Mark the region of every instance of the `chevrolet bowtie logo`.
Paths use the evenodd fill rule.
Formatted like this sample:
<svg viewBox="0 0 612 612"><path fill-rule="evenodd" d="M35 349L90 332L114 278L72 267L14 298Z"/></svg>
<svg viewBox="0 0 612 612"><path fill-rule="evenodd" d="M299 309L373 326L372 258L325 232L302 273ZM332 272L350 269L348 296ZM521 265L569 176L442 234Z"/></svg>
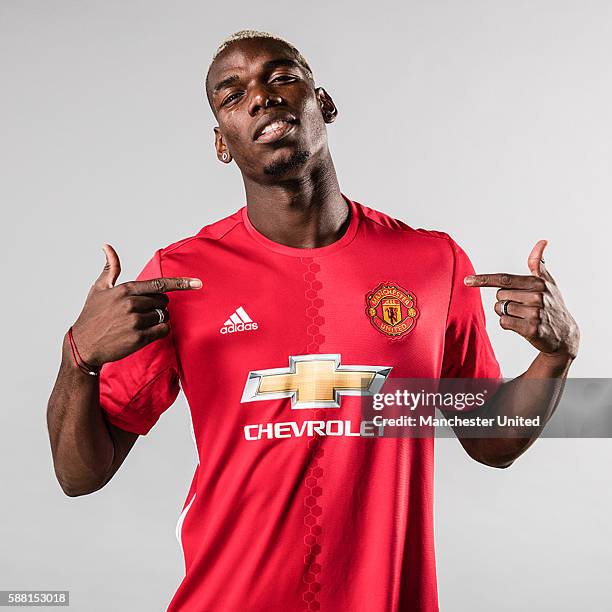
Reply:
<svg viewBox="0 0 612 612"><path fill-rule="evenodd" d="M289 368L276 368L249 372L241 401L246 402L291 397L291 408L297 409L325 407L340 407L340 395L369 396L379 392L392 368L384 366L340 366L341 354L320 354L289 356Z"/></svg>

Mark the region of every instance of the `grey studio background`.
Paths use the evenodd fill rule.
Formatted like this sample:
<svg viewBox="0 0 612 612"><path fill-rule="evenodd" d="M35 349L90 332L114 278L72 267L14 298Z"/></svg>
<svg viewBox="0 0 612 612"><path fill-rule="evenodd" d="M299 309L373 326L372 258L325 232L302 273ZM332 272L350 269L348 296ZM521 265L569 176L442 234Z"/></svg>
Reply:
<svg viewBox="0 0 612 612"><path fill-rule="evenodd" d="M0 2L2 271L2 374L3 404L0 413L0 589L70 589L73 610L164 610L183 576L183 561L174 530L196 462L185 401L181 396L148 436L140 438L123 467L106 488L88 497L65 498L53 474L45 420L46 402L58 368L61 338L79 312L89 287L103 266L102 242L113 243L123 261L122 281L132 278L155 251L238 209L245 202L239 171L218 163L213 152L213 118L203 94L203 75L216 45L232 31L247 27L278 32L301 49L340 109L338 121L327 129L341 187L348 196L419 227L448 231L467 251L478 271L528 273L526 258L537 239L548 238L547 263L582 330L581 353L572 368L572 376L608 377L610 359L609 207L611 192L612 5L604 1L311 2L307 4L229 2L5 1ZM455 439L436 440L436 533L440 602L442 611L541 611L608 610L612 499L611 440L541 440L508 470L494 470L471 461ZM527 342L499 327L493 308L495 289L482 290L492 339L505 376L517 376L536 354Z"/></svg>

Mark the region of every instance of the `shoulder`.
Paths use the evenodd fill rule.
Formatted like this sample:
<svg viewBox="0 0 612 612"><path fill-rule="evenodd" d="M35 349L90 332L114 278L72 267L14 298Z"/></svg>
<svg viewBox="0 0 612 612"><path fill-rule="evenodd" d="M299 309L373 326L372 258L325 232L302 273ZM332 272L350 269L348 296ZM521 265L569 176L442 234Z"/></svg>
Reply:
<svg viewBox="0 0 612 612"><path fill-rule="evenodd" d="M159 256L162 260L171 257L189 254L195 251L199 252L209 246L221 241L243 222L242 209L240 209L230 215L214 222L203 227L195 234L171 243L164 247L159 249Z"/></svg>
<svg viewBox="0 0 612 612"><path fill-rule="evenodd" d="M362 204L358 204L361 211L364 222L370 231L381 235L387 240L399 242L409 248L424 248L442 252L449 255L454 255L457 248L460 248L450 234L444 231L411 226L404 221L393 216Z"/></svg>

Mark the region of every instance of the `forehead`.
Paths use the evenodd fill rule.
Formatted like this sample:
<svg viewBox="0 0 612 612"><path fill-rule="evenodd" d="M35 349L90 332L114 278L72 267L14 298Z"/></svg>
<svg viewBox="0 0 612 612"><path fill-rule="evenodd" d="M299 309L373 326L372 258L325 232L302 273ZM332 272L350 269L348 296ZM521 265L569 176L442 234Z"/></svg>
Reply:
<svg viewBox="0 0 612 612"><path fill-rule="evenodd" d="M240 74L250 71L260 71L266 62L278 59L285 59L296 60L295 53L282 42L271 39L248 39L234 42L217 57L211 66L208 80L212 90L221 79L233 74Z"/></svg>

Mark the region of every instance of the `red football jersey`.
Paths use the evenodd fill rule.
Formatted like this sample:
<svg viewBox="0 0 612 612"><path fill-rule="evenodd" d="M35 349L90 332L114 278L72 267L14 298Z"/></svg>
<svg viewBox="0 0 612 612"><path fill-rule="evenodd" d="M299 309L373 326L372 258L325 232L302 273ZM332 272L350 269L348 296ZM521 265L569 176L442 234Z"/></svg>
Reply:
<svg viewBox="0 0 612 612"><path fill-rule="evenodd" d="M433 529L433 438L378 438L374 428L361 419L361 398L381 389L388 378L498 378L502 375L487 334L479 289L465 287L463 277L475 272L465 252L446 233L415 228L345 197L350 207L350 225L340 239L324 248L298 249L275 243L258 232L250 222L246 206L190 237L157 251L138 278L199 277L204 282L201 290L168 293L172 334L119 361L104 365L100 380L100 404L109 421L126 430L146 435L183 388L190 410L199 460L176 530L185 558L185 575L168 608L169 612L235 611L327 611L376 612L405 610L425 612L438 611Z"/></svg>

